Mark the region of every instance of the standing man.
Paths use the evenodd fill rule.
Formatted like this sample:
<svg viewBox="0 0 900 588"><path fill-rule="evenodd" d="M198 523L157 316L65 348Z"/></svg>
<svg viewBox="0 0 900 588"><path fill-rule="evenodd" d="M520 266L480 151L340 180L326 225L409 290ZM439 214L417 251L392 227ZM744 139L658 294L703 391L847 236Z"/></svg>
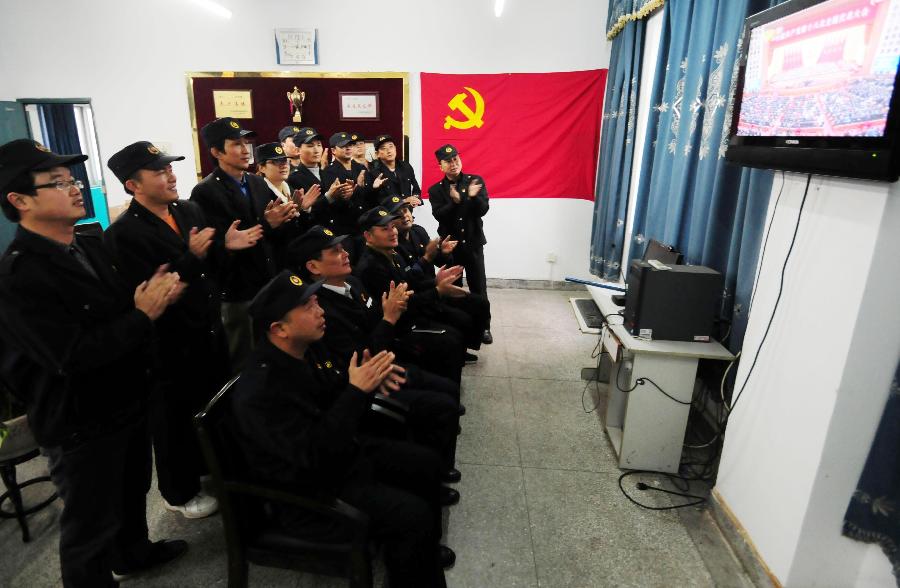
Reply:
<svg viewBox="0 0 900 588"><path fill-rule="evenodd" d="M328 203L329 212L328 216L334 220L328 228L336 234L350 236L344 245L350 256L351 263L355 262L358 258L364 243L358 227L358 218L367 210L365 199L365 184L366 168L352 160L354 141L349 133L339 132L331 136L329 142L335 159L322 171L322 185L332 185L336 179L344 186L352 186L353 190L347 196L345 190L341 191L340 196Z"/></svg>
<svg viewBox="0 0 900 588"><path fill-rule="evenodd" d="M300 160L299 149L295 144L293 138L300 130L299 126L286 126L281 129L278 134L278 138L281 143L281 146L288 160L289 166L289 173L293 173L302 165Z"/></svg>
<svg viewBox="0 0 900 588"><path fill-rule="evenodd" d="M225 116L209 123L201 129L201 135L216 165L212 173L194 187L190 199L199 205L211 227L215 229L216 248L224 249L224 238L232 227L246 232L243 236L250 247L243 249L230 251L219 268L222 303L222 318L228 342L232 368L239 371L252 346L251 325L247 310L250 301L264 284L275 274L276 266L271 244L272 232L291 218L296 209L293 203L275 204L275 197L263 179L248 172L251 156L249 137L254 137L256 133L241 128L237 120Z"/></svg>
<svg viewBox="0 0 900 588"><path fill-rule="evenodd" d="M64 504L60 522L60 562L64 588L117 587L112 574L133 574L176 558L188 548L184 541L149 542L146 515L146 495L151 482L150 445L146 423L147 397L150 386L154 323L180 294L178 275L159 268L133 291L126 289L99 236L75 235L74 224L85 215L81 182L73 179L69 167L88 159L83 155L58 155L33 140L19 139L0 146L0 208L9 220L19 224L15 237L0 262L0 376L26 405L31 430L50 462L50 474Z"/></svg>
<svg viewBox="0 0 900 588"><path fill-rule="evenodd" d="M298 146L299 152L300 167L289 175L287 181L290 187L294 190L302 189L307 192L315 185L320 185L322 195L314 206L314 219L317 223L329 226L335 220L328 216L327 205L338 198L345 199L352 195L354 186L343 184L336 178L328 185L323 185L322 180L323 136L313 128L303 127L293 138L294 144Z"/></svg>
<svg viewBox="0 0 900 588"><path fill-rule="evenodd" d="M166 264L170 270L176 271L187 286L182 296L156 323L158 379L150 402L150 426L156 464L158 486L166 508L190 518L203 518L217 511L217 500L202 491L200 481L206 470L191 419L215 394L229 377L227 345L221 320L219 291L210 260L224 253L212 248L215 228L209 227L197 203L179 200L172 162L183 160L184 156L168 156L148 141L139 141L124 148L110 158L108 166L133 198L127 210L106 231L104 238L128 286L134 287L152 276L156 268ZM231 229L231 235L226 235L226 245L236 237L237 229Z"/></svg>
<svg viewBox="0 0 900 588"><path fill-rule="evenodd" d="M435 153L444 178L429 188L428 192L433 215L439 224L438 232L442 240L450 236L459 242L454 252L454 260L464 266L466 279L470 291L488 299L483 248L487 241L484 235L482 217L489 211L489 196L483 180L480 176L462 173L461 159L455 147L447 143L437 149ZM487 325L483 334L483 342L488 345L493 341L490 329L490 316L488 312Z"/></svg>
<svg viewBox="0 0 900 588"><path fill-rule="evenodd" d="M377 206L386 198L394 195L398 196L414 207L422 204L421 197L421 190L411 165L405 161L397 160L397 149L393 138L389 135L384 134L377 137L375 143L377 161L373 162L367 175L366 185L370 187L369 208Z"/></svg>
<svg viewBox="0 0 900 588"><path fill-rule="evenodd" d="M366 157L366 144L362 137L355 133L350 135L353 141L352 148L353 160L368 170L370 166L370 164Z"/></svg>

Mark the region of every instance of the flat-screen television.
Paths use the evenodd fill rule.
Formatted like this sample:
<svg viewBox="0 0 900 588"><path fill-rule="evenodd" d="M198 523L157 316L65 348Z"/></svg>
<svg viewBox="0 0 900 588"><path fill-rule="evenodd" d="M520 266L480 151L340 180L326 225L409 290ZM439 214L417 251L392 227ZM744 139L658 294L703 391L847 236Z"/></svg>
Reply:
<svg viewBox="0 0 900 588"><path fill-rule="evenodd" d="M896 182L900 173L900 72L900 0L790 0L746 19L726 159L746 166Z"/></svg>

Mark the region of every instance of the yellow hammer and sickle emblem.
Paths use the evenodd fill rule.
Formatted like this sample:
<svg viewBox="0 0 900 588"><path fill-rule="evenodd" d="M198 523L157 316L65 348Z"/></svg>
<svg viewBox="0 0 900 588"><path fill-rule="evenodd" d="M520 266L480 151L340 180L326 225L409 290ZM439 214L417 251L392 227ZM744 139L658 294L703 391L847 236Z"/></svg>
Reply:
<svg viewBox="0 0 900 588"><path fill-rule="evenodd" d="M475 108L474 112L466 102L467 94L463 93L456 94L448 103L448 107L452 110L457 111L466 117L466 120L462 121L457 120L449 115L445 117L444 128L469 129L473 127L480 128L484 123L483 118L485 105L483 97L477 91L470 87L463 88L471 95L475 102Z"/></svg>

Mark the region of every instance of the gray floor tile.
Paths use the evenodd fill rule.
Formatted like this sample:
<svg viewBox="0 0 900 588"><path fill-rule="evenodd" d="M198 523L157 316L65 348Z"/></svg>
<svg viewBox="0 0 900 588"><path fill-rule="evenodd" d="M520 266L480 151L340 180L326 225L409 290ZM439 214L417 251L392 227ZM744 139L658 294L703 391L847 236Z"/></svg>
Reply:
<svg viewBox="0 0 900 588"><path fill-rule="evenodd" d="M526 493L534 543L537 572L540 586L712 586L711 579L690 538L676 515L670 511L648 511L631 504L621 493L617 484L618 474L563 471L525 468ZM666 505L670 503L659 493L644 492L635 497L651 505ZM630 493L638 492L630 481ZM641 552L640 559L634 553Z"/></svg>
<svg viewBox="0 0 900 588"><path fill-rule="evenodd" d="M500 322L494 319L494 323L507 327L529 328L565 332L577 332L578 324L571 306L568 302L568 298L581 295L577 293L541 290L504 290L502 294L495 297L504 311L500 318Z"/></svg>
<svg viewBox="0 0 900 588"><path fill-rule="evenodd" d="M598 340L596 335L581 334L577 329L562 331L548 331L539 329L515 327L503 327L503 335L506 341L507 359L510 377L533 379L580 380L580 372L582 367L592 366L591 352L596 346Z"/></svg>
<svg viewBox="0 0 900 588"><path fill-rule="evenodd" d="M463 463L493 465L520 465L519 451L516 439L515 421L512 397L508 378L463 376L462 399L467 408L467 414L461 419L462 433L458 440L457 451L457 463Z"/></svg>
<svg viewBox="0 0 900 588"><path fill-rule="evenodd" d="M447 544L455 550L458 557L456 566L447 572L448 585L452 588L515 587L533 587L537 586L521 468L515 467L463 464L459 466L463 476L457 487L463 496L460 503L451 507Z"/></svg>
<svg viewBox="0 0 900 588"><path fill-rule="evenodd" d="M466 365L463 369L463 375L468 376L484 376L509 377L509 371L506 352L506 336L501 326L492 328L493 343L488 345L482 345L480 349L475 352L478 357L478 361L472 364Z"/></svg>
<svg viewBox="0 0 900 588"><path fill-rule="evenodd" d="M590 409L594 401L584 382L549 380L529 380L512 378L510 384L512 389L518 439L523 467L532 467L612 472L618 471L612 449L606 441L602 426L594 415L585 412L582 402Z"/></svg>
<svg viewBox="0 0 900 588"><path fill-rule="evenodd" d="M597 336L579 334L568 298L582 294L573 291L490 289L495 344L481 348L479 362L463 369L463 401L467 406L457 453L462 501L444 513L447 541L459 554L458 564L446 574L451 588L604 586L642 587L721 586L746 588L746 576L703 511L648 511L633 505L622 495L617 484L619 473L601 424L606 398L606 386L591 383L583 400L588 409L600 405L591 415L583 410L580 370L596 363L590 357ZM151 538L186 538L191 545L187 555L158 572L129 581L125 586L225 586L227 571L220 517L191 521L165 510L155 486L148 496L148 520ZM60 502L28 518L35 540L22 545L16 521L0 519L0 586L55 587L60 585L57 549ZM250 586L329 588L346 585L340 580L251 565ZM662 493L636 490L637 477L629 477L623 485L635 499L657 506L672 505L673 499ZM46 461L39 459L19 467L21 480L46 472ZM376 563L376 586L380 586L384 567ZM654 477L642 476L639 480L655 485Z"/></svg>

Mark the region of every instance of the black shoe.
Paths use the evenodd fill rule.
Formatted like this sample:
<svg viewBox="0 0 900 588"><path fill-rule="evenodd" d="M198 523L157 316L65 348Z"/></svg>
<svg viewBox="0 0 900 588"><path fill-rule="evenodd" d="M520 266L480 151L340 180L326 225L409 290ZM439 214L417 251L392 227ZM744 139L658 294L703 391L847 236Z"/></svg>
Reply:
<svg viewBox="0 0 900 588"><path fill-rule="evenodd" d="M440 498L440 502L441 506L450 506L454 505L458 503L460 499L460 493L453 489L445 486L441 486Z"/></svg>
<svg viewBox="0 0 900 588"><path fill-rule="evenodd" d="M454 468L453 468L443 473L442 478L442 482L447 483L458 483L461 479L461 472Z"/></svg>
<svg viewBox="0 0 900 588"><path fill-rule="evenodd" d="M466 406L460 403L458 407L458 416L462 416L466 414Z"/></svg>
<svg viewBox="0 0 900 588"><path fill-rule="evenodd" d="M487 344L492 344L493 342L493 338L490 329L485 329L482 336L482 343Z"/></svg>
<svg viewBox="0 0 900 588"><path fill-rule="evenodd" d="M478 361L478 356L474 354L467 352L466 352L464 357L466 365L467 364L474 363Z"/></svg>
<svg viewBox="0 0 900 588"><path fill-rule="evenodd" d="M132 566L121 569L113 569L114 578L119 581L125 577L145 572L160 565L173 561L185 553L188 548L187 542L183 540L161 540L152 544L150 548L150 553L144 561Z"/></svg>
<svg viewBox="0 0 900 588"><path fill-rule="evenodd" d="M456 559L456 555L454 551L449 547L444 545L439 545L439 562L442 568L446 570L454 566Z"/></svg>

